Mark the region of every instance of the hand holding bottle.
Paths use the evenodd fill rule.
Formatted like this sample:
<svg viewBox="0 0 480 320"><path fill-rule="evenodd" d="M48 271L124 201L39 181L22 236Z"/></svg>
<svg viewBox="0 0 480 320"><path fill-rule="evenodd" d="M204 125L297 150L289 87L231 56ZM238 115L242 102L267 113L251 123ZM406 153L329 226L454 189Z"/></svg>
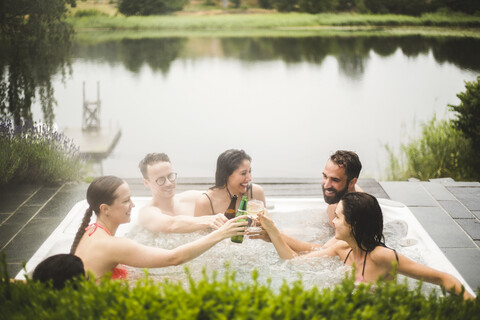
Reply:
<svg viewBox="0 0 480 320"><path fill-rule="evenodd" d="M247 222L246 220L247 216L243 215L242 215L229 220L225 223L217 230L214 232L217 232L221 234L222 239L224 239L234 237L243 237L245 230L247 226Z"/></svg>

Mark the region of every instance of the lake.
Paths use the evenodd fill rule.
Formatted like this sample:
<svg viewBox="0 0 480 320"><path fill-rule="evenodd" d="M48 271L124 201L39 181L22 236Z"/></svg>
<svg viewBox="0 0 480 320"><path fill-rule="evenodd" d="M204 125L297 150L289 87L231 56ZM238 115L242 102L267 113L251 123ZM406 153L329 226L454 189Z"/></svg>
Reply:
<svg viewBox="0 0 480 320"><path fill-rule="evenodd" d="M447 105L460 103L457 94L465 90L465 81L474 81L480 72L480 40L464 38L431 38L418 36L386 37L356 37L347 35L327 37L181 37L126 39L95 42L78 42L73 51L72 73L63 84L60 73L53 82L58 105L55 110L55 121L59 128L80 128L82 124L82 83L86 82L87 100L96 99L96 82L100 81L101 112L102 126L121 127L122 135L111 155L103 161L103 173L116 175L126 178L139 177L138 163L148 152L164 152L169 155L177 172L184 177L214 177L216 157L227 148L242 148L252 156L253 177L321 177L324 165L331 153L338 149L354 150L359 154L363 167L361 177L371 177L382 180L387 162L386 144L398 151L401 144L421 134L421 124L435 116L440 119L451 118ZM35 119L42 119L41 109L37 102L32 109Z"/></svg>

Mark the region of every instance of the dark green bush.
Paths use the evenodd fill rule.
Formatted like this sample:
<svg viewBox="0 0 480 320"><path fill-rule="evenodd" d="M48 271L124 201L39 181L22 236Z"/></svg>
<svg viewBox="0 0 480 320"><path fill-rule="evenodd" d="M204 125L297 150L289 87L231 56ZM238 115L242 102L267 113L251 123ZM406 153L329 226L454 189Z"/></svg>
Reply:
<svg viewBox="0 0 480 320"><path fill-rule="evenodd" d="M298 0L273 0L274 2L274 8L278 10L280 12L289 12L294 11L298 9Z"/></svg>
<svg viewBox="0 0 480 320"><path fill-rule="evenodd" d="M12 120L4 116L0 118L0 185L11 183L44 183L59 182L77 180L81 178L84 161L80 158L78 148L65 136L46 125L42 125L29 122L21 122L21 124L14 126Z"/></svg>
<svg viewBox="0 0 480 320"><path fill-rule="evenodd" d="M480 149L480 76L478 76L476 82L466 82L466 91L456 95L461 101L459 105L449 105L449 107L455 114L457 118L452 120L455 127L464 133L465 136L472 141L473 149L479 151Z"/></svg>
<svg viewBox="0 0 480 320"><path fill-rule="evenodd" d="M339 0L325 0L321 1L317 0L299 0L299 10L302 12L314 13L327 12L333 12L337 10L339 4Z"/></svg>
<svg viewBox="0 0 480 320"><path fill-rule="evenodd" d="M69 282L63 290L57 290L45 285L31 281L11 283L4 264L0 268L0 315L6 319L138 319L391 319L460 319L480 319L480 299L465 301L459 296L433 292L429 295L422 294L421 284L412 291L406 283L387 282L377 283L374 291L370 285L355 285L353 275L344 279L342 283L333 288L305 290L300 280L290 285L284 284L276 293L268 285L258 284L256 270L252 274L252 280L248 283L235 281L235 272L226 272L222 279L217 279L215 274L195 280L190 277L188 285L169 281L156 282L146 277L133 284L124 281L112 280L102 280L98 283L81 279L75 283L77 289Z"/></svg>
<svg viewBox="0 0 480 320"><path fill-rule="evenodd" d="M135 15L154 15L170 13L170 12L182 10L185 5L190 1L187 0L119 0L118 4L118 8L119 12L128 16Z"/></svg>
<svg viewBox="0 0 480 320"><path fill-rule="evenodd" d="M390 163L387 172L387 180L405 180L411 177L417 178L421 180L426 180L436 178L450 177L458 181L476 180L474 168L470 166L470 159L472 155L472 149L471 142L459 131L454 128L451 123L445 120L438 120L434 117L431 121L423 125L421 137L417 138L412 138L408 143L401 145L401 153L399 157L391 150L387 147L390 157Z"/></svg>
<svg viewBox="0 0 480 320"><path fill-rule="evenodd" d="M76 18L83 17L102 16L107 16L109 15L105 13L95 9L90 9L86 10L79 10L75 12L74 17L78 17Z"/></svg>

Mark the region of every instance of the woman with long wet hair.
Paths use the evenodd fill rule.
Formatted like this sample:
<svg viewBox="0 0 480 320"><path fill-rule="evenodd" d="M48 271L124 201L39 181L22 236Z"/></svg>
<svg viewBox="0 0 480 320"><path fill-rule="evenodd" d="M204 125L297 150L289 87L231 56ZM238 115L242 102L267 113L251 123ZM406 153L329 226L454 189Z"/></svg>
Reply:
<svg viewBox="0 0 480 320"><path fill-rule="evenodd" d="M338 256L346 265L355 265L356 281L372 283L377 281L380 277L384 280L391 280L394 276L394 270L402 275L440 285L456 294L460 294L462 290L462 285L458 279L451 275L415 262L392 249L385 246L383 234L383 215L377 199L373 196L363 192L352 192L343 196L336 209L333 221L335 229L335 238L339 240L329 247L301 256L306 258L311 257ZM272 220L267 216L259 213L259 220L269 236L281 258L286 259L296 258L298 254L289 247L280 235ZM463 298L473 298L466 290Z"/></svg>
<svg viewBox="0 0 480 320"><path fill-rule="evenodd" d="M229 149L218 156L215 177L215 185L198 197L196 201L194 215L197 216L210 215L225 212L234 196L238 197L237 198L236 208L240 203L241 197L245 195L250 199L261 200L265 205L265 196L262 187L256 184L251 183L252 179L251 170L251 157L243 150Z"/></svg>
<svg viewBox="0 0 480 320"><path fill-rule="evenodd" d="M230 220L218 229L199 239L171 250L146 246L129 239L114 236L119 225L130 222L131 211L134 206L128 184L120 178L113 176L104 176L96 179L89 186L87 192L87 200L89 207L86 211L71 248L71 253L81 258L87 272L91 272L97 278L111 272L113 278L125 278L129 275L123 265L144 268L156 268L182 264L200 255L222 240L237 235L244 234L246 222L239 222L235 219ZM96 223L89 223L94 212L96 216Z"/></svg>

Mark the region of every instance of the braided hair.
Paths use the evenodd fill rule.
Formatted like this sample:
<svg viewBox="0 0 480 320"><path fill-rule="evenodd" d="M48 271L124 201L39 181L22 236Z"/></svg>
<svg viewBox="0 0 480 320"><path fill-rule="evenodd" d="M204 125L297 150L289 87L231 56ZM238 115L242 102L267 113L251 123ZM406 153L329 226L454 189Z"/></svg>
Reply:
<svg viewBox="0 0 480 320"><path fill-rule="evenodd" d="M97 216L100 212L100 205L103 204L111 205L115 201L116 197L115 193L119 186L123 184L123 180L115 176L104 176L96 178L92 181L87 190L86 196L89 207L85 213L81 224L77 232L70 250L70 254L75 254L76 249L85 231L85 228L88 226L94 211Z"/></svg>

